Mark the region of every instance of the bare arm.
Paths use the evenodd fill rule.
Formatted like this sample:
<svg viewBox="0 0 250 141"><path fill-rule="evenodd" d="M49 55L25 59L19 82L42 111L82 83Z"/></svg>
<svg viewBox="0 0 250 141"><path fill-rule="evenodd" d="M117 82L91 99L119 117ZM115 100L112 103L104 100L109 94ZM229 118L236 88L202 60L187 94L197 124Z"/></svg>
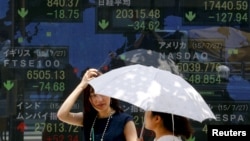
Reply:
<svg viewBox="0 0 250 141"><path fill-rule="evenodd" d="M138 139L137 133L135 125L133 121L128 121L125 126L124 130L124 134L126 139L126 141L137 141Z"/></svg>
<svg viewBox="0 0 250 141"><path fill-rule="evenodd" d="M78 85L62 104L57 113L57 115L58 119L66 123L73 125L79 126L83 126L83 121L84 115L83 117L83 112L74 113L72 112L71 111L72 108L80 95L87 86L89 81L98 75L98 74L97 70L93 69L89 69L84 75L82 80L80 84L78 84Z"/></svg>
<svg viewBox="0 0 250 141"><path fill-rule="evenodd" d="M67 98L61 106L57 113L57 115L58 119L66 123L73 125L79 126L83 126L83 122L82 124L83 118L83 112L75 113L70 112L73 106L81 93L84 89L84 88L79 85L78 85L74 90Z"/></svg>

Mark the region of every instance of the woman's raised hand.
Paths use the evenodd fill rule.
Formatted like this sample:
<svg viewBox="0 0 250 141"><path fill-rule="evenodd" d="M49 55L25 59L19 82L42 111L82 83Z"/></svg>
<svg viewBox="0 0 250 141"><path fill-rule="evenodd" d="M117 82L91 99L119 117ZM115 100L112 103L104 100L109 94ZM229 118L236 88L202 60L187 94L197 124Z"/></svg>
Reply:
<svg viewBox="0 0 250 141"><path fill-rule="evenodd" d="M91 68L87 70L84 74L81 81L80 86L82 88L87 88L85 87L89 84L87 83L94 78L95 78L101 74L97 69Z"/></svg>
<svg viewBox="0 0 250 141"><path fill-rule="evenodd" d="M90 68L92 69L88 69L85 73L83 77L83 80L88 82L89 81L96 77L100 75L101 73L96 69Z"/></svg>

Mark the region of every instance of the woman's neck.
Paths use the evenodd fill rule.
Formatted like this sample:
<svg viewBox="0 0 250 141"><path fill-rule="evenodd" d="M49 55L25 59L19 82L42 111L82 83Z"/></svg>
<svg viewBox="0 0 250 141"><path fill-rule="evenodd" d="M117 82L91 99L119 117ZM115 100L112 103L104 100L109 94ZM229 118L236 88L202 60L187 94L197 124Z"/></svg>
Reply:
<svg viewBox="0 0 250 141"><path fill-rule="evenodd" d="M99 111L97 116L99 117L97 118L106 118L112 115L115 111L110 107L108 109L103 111Z"/></svg>
<svg viewBox="0 0 250 141"><path fill-rule="evenodd" d="M155 134L155 139L156 141L161 137L165 135L173 135L173 133L168 130L167 130L164 128L158 128L154 130Z"/></svg>

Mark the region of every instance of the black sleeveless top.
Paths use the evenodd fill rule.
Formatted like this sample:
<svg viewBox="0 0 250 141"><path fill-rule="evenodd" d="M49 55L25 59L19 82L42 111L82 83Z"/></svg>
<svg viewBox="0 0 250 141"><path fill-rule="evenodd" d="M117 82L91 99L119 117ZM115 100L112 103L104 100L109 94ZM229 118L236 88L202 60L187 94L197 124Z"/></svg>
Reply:
<svg viewBox="0 0 250 141"><path fill-rule="evenodd" d="M104 135L103 141L126 141L124 134L124 130L125 124L129 121L133 121L133 117L130 115L126 113L119 113L117 112L111 116L108 126ZM107 123L108 118L97 118L95 122L94 129L94 140L92 136L92 141L99 141L100 141L105 127ZM84 128L83 126L84 134L84 141L90 141L90 130L94 121L95 117L89 117L87 116L84 120Z"/></svg>

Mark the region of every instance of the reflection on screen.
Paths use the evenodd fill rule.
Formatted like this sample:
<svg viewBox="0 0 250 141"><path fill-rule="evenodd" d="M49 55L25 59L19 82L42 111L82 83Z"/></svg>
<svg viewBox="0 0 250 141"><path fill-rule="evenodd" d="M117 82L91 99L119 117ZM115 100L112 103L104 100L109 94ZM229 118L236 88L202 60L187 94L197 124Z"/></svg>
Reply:
<svg viewBox="0 0 250 141"><path fill-rule="evenodd" d="M202 123L192 122L196 131L192 139L196 141L207 141L206 132L207 125L225 125L250 124L249 116L250 98L250 59L249 55L250 49L250 25L249 0L156 0L122 0L8 0L0 0L0 64L1 68L0 83L0 111L0 121L4 124L0 126L0 140L13 140L74 141L79 141L83 139L82 129L59 121L56 116L56 112L65 99L80 81L82 71L90 67L96 68L106 72L116 68L132 64L138 64L150 65L170 71L181 76L193 86L204 98L216 116L217 120L209 120ZM128 103L121 103L125 111L133 115L138 133L140 133L144 119L144 111ZM152 132L144 131L144 141L151 141L154 136ZM80 98L72 110L79 111L83 109ZM155 53L149 56L148 52Z"/></svg>

